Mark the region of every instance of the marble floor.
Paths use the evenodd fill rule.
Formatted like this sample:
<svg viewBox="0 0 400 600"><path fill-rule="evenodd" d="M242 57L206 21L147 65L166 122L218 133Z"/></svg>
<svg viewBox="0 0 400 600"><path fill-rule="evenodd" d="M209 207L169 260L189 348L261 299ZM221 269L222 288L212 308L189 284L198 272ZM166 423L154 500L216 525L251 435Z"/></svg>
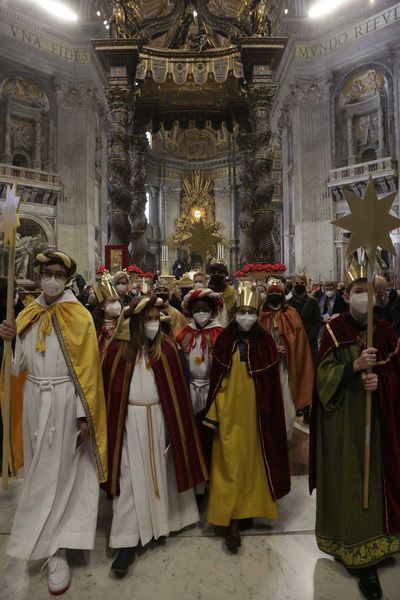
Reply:
<svg viewBox="0 0 400 600"><path fill-rule="evenodd" d="M292 476L292 492L279 502L279 521L272 522L257 520L254 527L242 533L242 548L236 556L231 555L223 548L223 541L203 519L198 526L187 529L168 539L164 545L153 543L140 552L127 576L119 581L108 571L113 557L107 545L111 514L111 503L102 495L101 499L95 548L93 552L69 552L72 577L71 587L64 597L68 600L193 600L341 600L358 600L362 598L358 588L357 580L347 573L340 565L317 549L313 533L315 509L315 496L310 497L307 490L307 477L304 473L305 449L304 433L299 432L290 446L292 472L301 473ZM18 496L22 485L21 481L11 481L7 493L0 492L0 600L46 600L51 597L47 590L47 579L45 573L41 572L42 562L26 563L6 556L6 547ZM385 600L399 600L400 557L395 565L380 568L380 576Z"/></svg>

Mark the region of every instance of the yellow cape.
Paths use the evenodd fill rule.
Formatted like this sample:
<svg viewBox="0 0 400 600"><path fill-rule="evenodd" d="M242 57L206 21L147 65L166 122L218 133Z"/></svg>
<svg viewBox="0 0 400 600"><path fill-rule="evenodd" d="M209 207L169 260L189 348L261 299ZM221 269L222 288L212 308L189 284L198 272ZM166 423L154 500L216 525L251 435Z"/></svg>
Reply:
<svg viewBox="0 0 400 600"><path fill-rule="evenodd" d="M46 334L50 332L53 326L59 342L71 377L84 409L90 432L90 437L98 474L99 482L107 481L107 432L105 399L98 347L95 329L92 318L88 311L78 302L63 302L44 308L35 301L26 307L18 316L16 322L18 335L22 338L37 320L42 319L39 328L41 335L38 343L44 351L46 339ZM13 477L21 464L22 454L21 413L22 407L21 398L22 388L21 376L17 379L20 383L14 382L13 388L18 392L12 396L11 411L11 458L10 465ZM2 384L4 377L4 370L2 369ZM14 404L20 409L15 411Z"/></svg>

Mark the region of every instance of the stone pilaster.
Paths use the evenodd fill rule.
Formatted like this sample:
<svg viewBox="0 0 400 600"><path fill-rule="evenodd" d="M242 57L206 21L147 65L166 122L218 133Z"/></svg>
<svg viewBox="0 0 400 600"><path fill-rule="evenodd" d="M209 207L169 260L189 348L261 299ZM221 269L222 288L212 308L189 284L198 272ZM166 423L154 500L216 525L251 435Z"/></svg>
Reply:
<svg viewBox="0 0 400 600"><path fill-rule="evenodd" d="M33 169L42 169L41 149L42 143L42 129L40 120L35 120L35 131L34 150L34 154Z"/></svg>
<svg viewBox="0 0 400 600"><path fill-rule="evenodd" d="M63 192L57 207L57 230L58 246L74 257L78 264L78 270L88 281L94 277L96 243L102 246L105 240L101 239L96 240L96 203L101 204L105 203L106 195L101 191L96 199L95 170L95 124L97 112L101 103L97 94L97 90L87 83L79 83L58 78L54 83L57 96L57 124L58 170L63 184ZM106 177L106 165L104 165L104 177Z"/></svg>
<svg viewBox="0 0 400 600"><path fill-rule="evenodd" d="M11 117L9 111L7 110L5 117L4 145L4 152L2 156L2 163L10 164L12 160L11 147Z"/></svg>
<svg viewBox="0 0 400 600"><path fill-rule="evenodd" d="M307 275L315 280L333 278L335 272L334 229L329 221L334 217L333 202L326 183L331 165L331 133L330 78L324 78L319 80L305 80L295 79L291 85L289 93L281 105L280 116L277 120L278 128L282 131L283 147L283 181L284 195L283 199L284 221L284 261L289 265L290 271L307 271Z"/></svg>

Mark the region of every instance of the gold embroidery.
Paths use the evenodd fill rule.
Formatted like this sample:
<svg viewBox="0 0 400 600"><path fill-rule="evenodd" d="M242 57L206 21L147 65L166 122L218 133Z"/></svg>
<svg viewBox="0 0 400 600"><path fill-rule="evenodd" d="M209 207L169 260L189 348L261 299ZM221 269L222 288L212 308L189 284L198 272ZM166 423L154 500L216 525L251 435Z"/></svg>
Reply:
<svg viewBox="0 0 400 600"><path fill-rule="evenodd" d="M336 337L335 336L328 322L326 325L326 328L330 335L333 341L336 348L339 348L339 344Z"/></svg>
<svg viewBox="0 0 400 600"><path fill-rule="evenodd" d="M90 440L95 460L100 482L105 482L105 477L104 470L101 461L99 450L97 446L94 425L89 406L70 358L67 346L62 334L60 326L57 319L57 316L53 311L52 316L52 323L60 345L64 359L66 362L69 373L72 379L77 393L84 409L87 422L90 433Z"/></svg>
<svg viewBox="0 0 400 600"><path fill-rule="evenodd" d="M348 567L362 567L372 565L384 558L400 551L400 535L387 535L383 534L379 537L364 541L358 544L350 545L343 544L340 540L329 538L325 538L316 534L316 538L318 546L322 551L337 557Z"/></svg>

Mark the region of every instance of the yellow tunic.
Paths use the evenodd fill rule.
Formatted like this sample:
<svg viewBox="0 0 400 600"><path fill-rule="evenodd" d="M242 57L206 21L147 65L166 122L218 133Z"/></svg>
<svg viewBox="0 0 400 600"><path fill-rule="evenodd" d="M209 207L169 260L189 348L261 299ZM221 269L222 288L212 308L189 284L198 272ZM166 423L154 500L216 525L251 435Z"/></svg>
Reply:
<svg viewBox="0 0 400 600"><path fill-rule="evenodd" d="M212 453L212 463L210 481L210 494L208 510L208 523L227 527L232 519L241 519L259 516L274 519L278 517L277 505L273 498L267 481L258 428L258 420L255 387L252 377L248 374L246 362L241 362L238 348L234 355L231 369L223 379L218 393L206 417L218 424L218 430L214 438Z"/></svg>

